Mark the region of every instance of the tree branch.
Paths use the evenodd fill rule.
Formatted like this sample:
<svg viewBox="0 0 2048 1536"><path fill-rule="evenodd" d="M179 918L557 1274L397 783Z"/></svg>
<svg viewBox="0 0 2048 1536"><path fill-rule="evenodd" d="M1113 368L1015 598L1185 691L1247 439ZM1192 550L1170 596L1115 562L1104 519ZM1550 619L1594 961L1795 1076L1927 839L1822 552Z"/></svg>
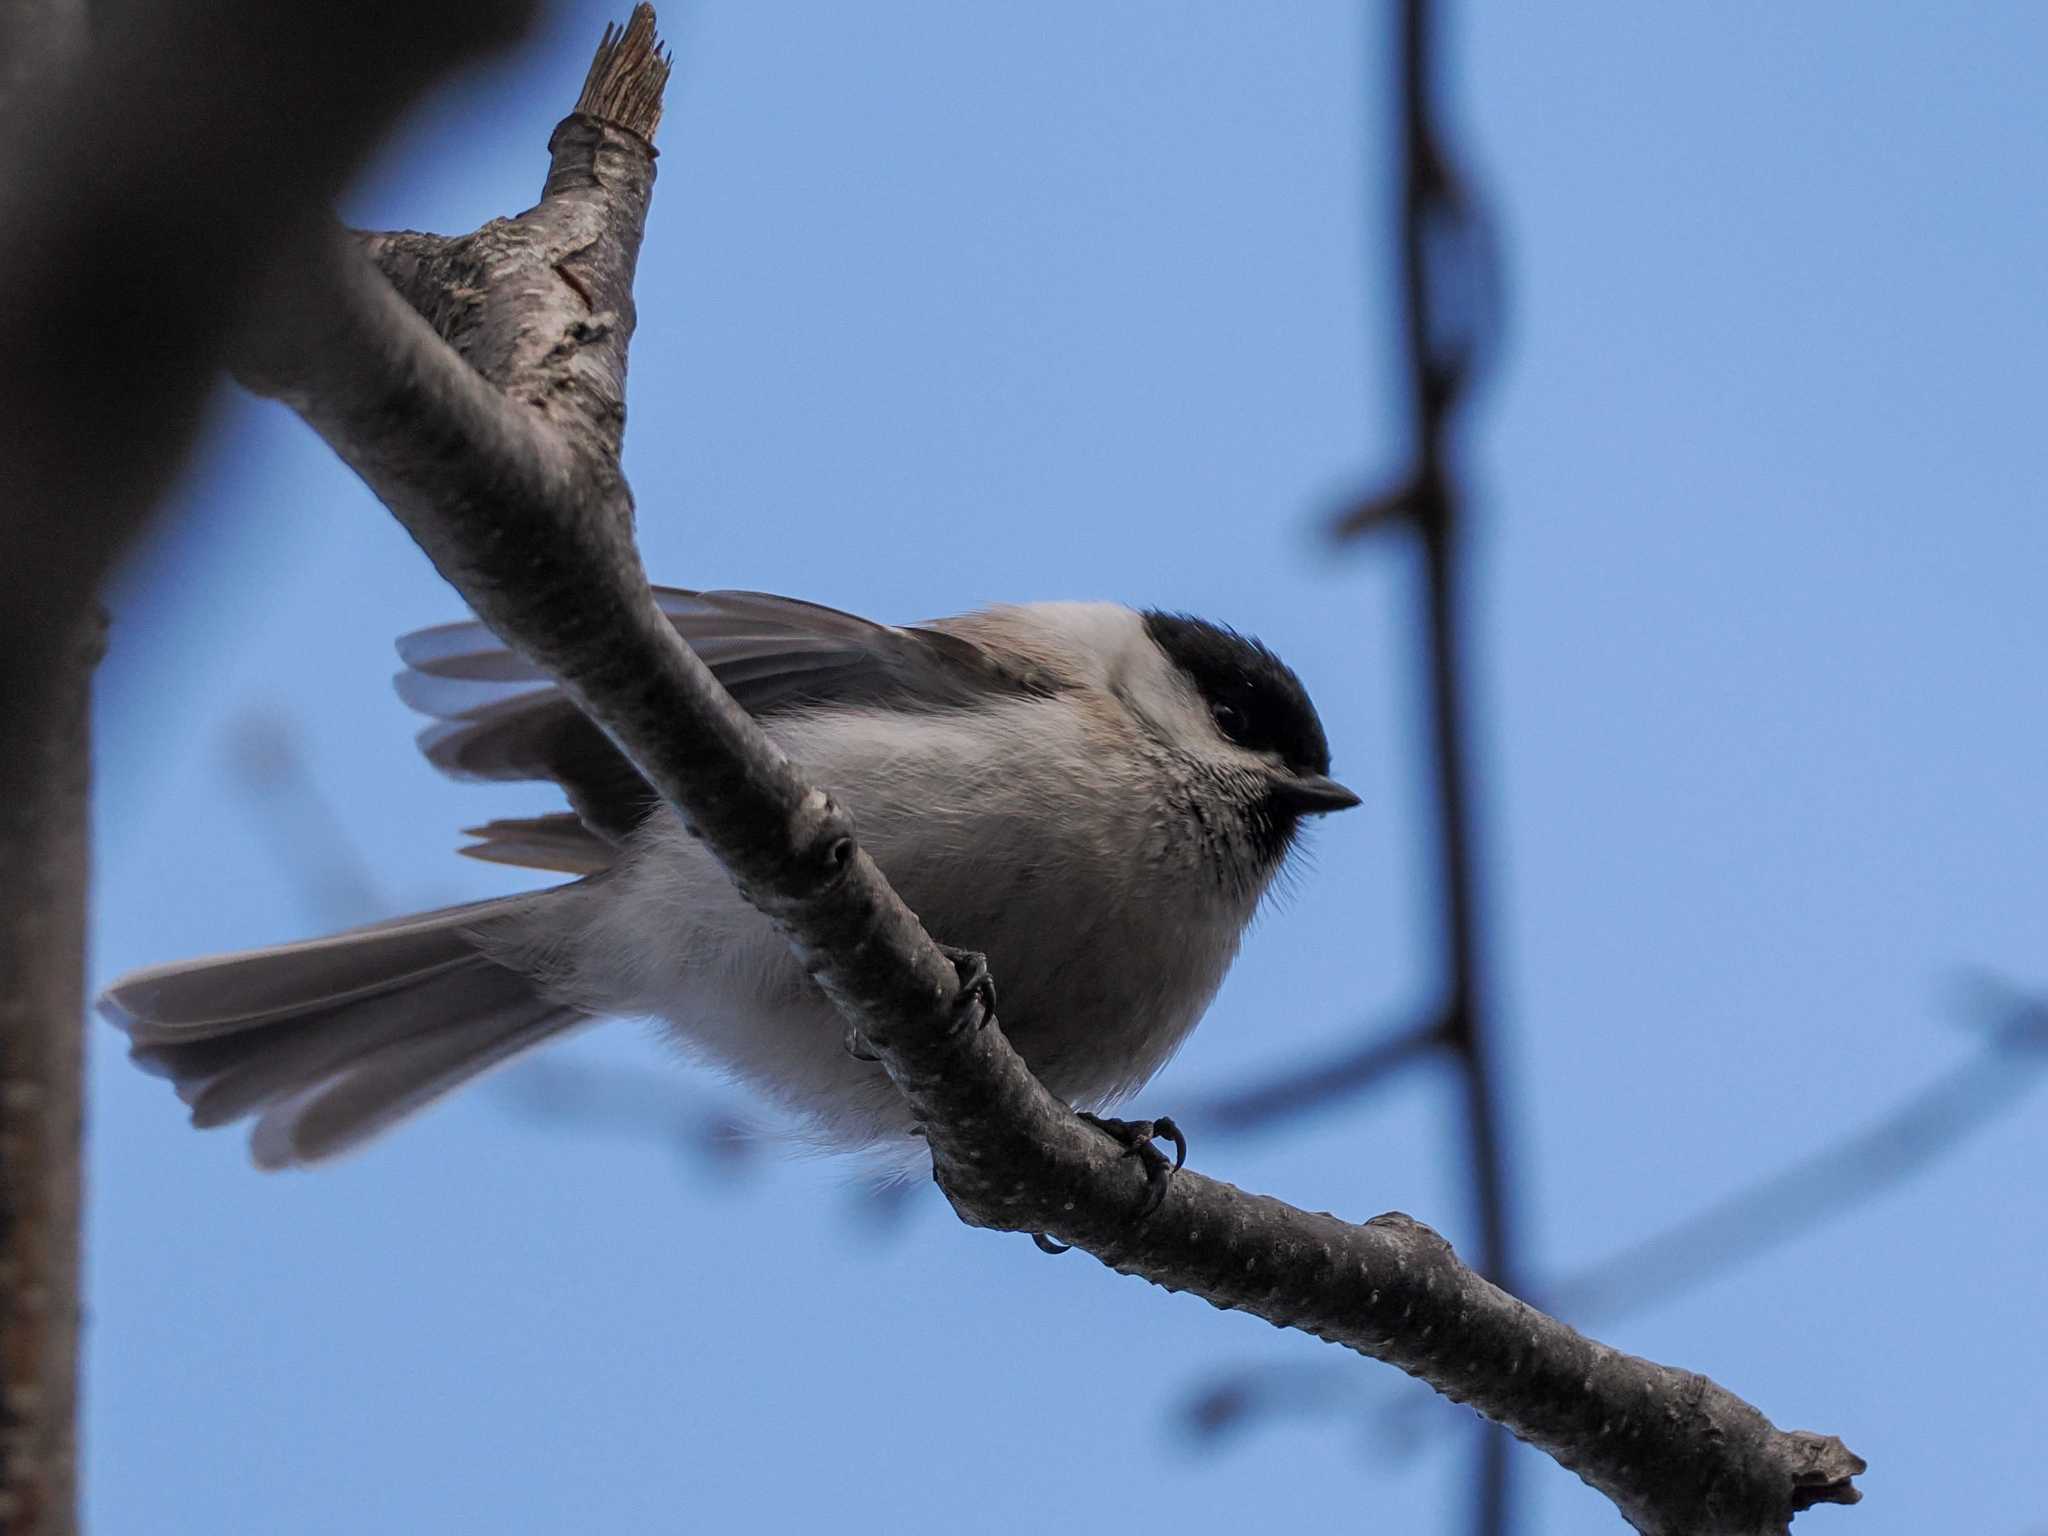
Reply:
<svg viewBox="0 0 2048 1536"><path fill-rule="evenodd" d="M1355 1226L1183 1172L1148 1219L1144 1172L1037 1083L995 1025L963 997L953 968L857 844L846 812L804 781L656 611L632 539L630 498L616 462L634 262L653 179L653 152L632 126L579 113L557 129L546 193L531 212L463 238L373 237L355 251L332 230L307 234L237 364L246 382L291 401L388 504L442 572L498 634L552 672L722 861L748 899L781 926L813 975L871 1044L927 1129L938 1180L964 1221L991 1229L1054 1232L1121 1270L1384 1358L1513 1429L1603 1489L1643 1531L1776 1531L1811 1502L1853 1500L1860 1462L1830 1437L1785 1432L1706 1379L1620 1355L1537 1313L1466 1269L1437 1235L1400 1214ZM639 7L622 47L601 55L593 70L662 68L649 8ZM582 102L652 100L659 86L588 86ZM364 249L399 283L411 307L373 271Z"/></svg>
<svg viewBox="0 0 2048 1536"><path fill-rule="evenodd" d="M2036 1087L2048 1064L2048 1000L1984 978L1974 1003L1990 1015L1989 1032L1978 1054L1938 1076L1881 1117L1634 1244L1532 1291L1548 1309L1583 1324L1606 1323L1675 1297L1747 1264L1910 1179L1984 1129ZM1262 1362L1214 1376L1190 1395L1181 1411L1190 1427L1206 1437L1245 1426L1261 1414L1301 1409L1338 1398L1339 1379L1327 1367L1306 1371L1297 1363ZM1351 1389L1344 1392L1345 1406L1372 1412L1385 1422L1375 1433L1385 1440L1416 1440L1425 1430L1409 1397Z"/></svg>

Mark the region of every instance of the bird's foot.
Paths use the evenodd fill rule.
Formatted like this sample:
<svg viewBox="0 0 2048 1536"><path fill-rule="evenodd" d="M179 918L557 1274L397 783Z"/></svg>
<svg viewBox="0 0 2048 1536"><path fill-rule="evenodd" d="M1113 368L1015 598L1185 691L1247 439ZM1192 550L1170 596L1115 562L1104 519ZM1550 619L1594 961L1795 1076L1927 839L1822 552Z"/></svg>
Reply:
<svg viewBox="0 0 2048 1536"><path fill-rule="evenodd" d="M984 953L940 944L939 949L953 964L960 984L950 1033L955 1034L970 1027L979 1030L995 1020L997 1007L996 987Z"/></svg>
<svg viewBox="0 0 2048 1536"><path fill-rule="evenodd" d="M1123 1156L1137 1156L1144 1165L1148 1184L1147 1200L1140 1216L1150 1216L1163 1201L1171 1179L1185 1164L1188 1148L1185 1136L1171 1117L1132 1121L1103 1117L1081 1111L1079 1117L1124 1147ZM1172 1142L1176 1154L1171 1163L1155 1144L1159 1138Z"/></svg>
<svg viewBox="0 0 2048 1536"><path fill-rule="evenodd" d="M949 1036L968 1028L981 1029L994 1020L996 1009L996 989L984 953L941 944L939 948L955 968L959 986ZM849 1023L841 1040L846 1054L856 1061L871 1063L881 1059L865 1036Z"/></svg>

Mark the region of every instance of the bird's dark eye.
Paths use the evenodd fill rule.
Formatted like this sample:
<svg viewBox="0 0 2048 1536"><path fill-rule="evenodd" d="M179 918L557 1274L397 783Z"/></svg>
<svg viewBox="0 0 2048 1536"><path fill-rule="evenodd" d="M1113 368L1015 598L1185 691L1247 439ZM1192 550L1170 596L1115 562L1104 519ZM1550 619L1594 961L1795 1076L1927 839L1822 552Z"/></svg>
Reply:
<svg viewBox="0 0 2048 1536"><path fill-rule="evenodd" d="M1227 740L1242 743L1248 726L1248 721L1244 711L1232 703L1218 701L1211 704L1212 717L1219 731Z"/></svg>

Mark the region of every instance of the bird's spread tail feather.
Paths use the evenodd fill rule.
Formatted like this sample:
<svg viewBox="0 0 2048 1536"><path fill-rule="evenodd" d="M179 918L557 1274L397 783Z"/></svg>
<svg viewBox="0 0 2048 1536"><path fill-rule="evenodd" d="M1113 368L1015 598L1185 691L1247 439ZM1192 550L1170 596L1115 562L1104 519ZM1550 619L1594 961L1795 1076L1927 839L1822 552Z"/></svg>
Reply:
<svg viewBox="0 0 2048 1536"><path fill-rule="evenodd" d="M320 939L152 968L116 981L99 1000L100 1011L128 1034L137 1064L171 1080L199 1126L222 1125L255 1114L251 1154L265 1169L312 1163L348 1150L489 1068L583 1021L584 1015L547 995L533 979L490 958L489 940L531 907L532 896L455 907Z"/></svg>

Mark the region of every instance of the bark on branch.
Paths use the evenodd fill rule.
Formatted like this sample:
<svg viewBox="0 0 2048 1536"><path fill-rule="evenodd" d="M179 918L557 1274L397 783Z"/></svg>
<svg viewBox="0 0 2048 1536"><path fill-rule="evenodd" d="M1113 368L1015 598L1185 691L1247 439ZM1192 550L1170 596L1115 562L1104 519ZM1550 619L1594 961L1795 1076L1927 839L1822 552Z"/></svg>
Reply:
<svg viewBox="0 0 2048 1536"><path fill-rule="evenodd" d="M967 1019L954 970L858 845L847 813L799 776L654 608L633 539L631 498L618 467L633 270L653 181L652 120L666 70L644 5L622 39L607 38L577 111L556 131L548 184L535 210L460 238L308 231L249 331L236 367L250 386L290 401L393 510L440 570L499 635L554 673L720 858L750 901L776 921L928 1127L936 1177L962 1219L975 1226L1056 1234L1115 1268L1391 1362L1511 1429L1583 1476L1643 1532L1774 1532L1815 1502L1854 1502L1862 1462L1832 1437L1777 1430L1761 1413L1702 1377L1613 1352L1526 1306L1466 1269L1439 1236L1402 1214L1354 1225L1184 1172L1149 1218L1139 1165L1043 1090L994 1024Z"/></svg>

